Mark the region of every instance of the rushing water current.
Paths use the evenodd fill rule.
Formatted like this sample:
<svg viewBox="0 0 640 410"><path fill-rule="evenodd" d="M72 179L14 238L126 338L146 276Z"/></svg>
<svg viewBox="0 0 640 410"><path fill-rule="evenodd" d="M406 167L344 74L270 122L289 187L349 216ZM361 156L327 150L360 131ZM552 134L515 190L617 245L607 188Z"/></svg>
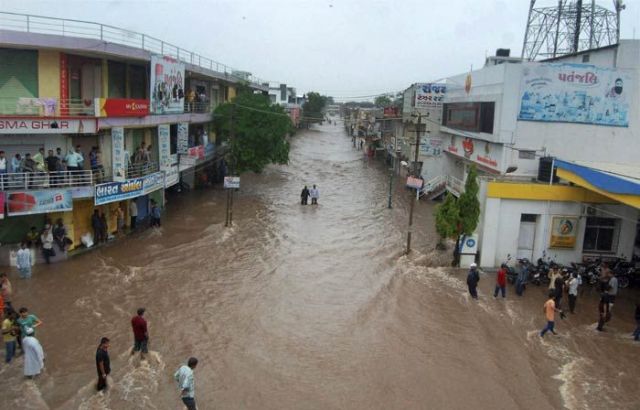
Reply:
<svg viewBox="0 0 640 410"><path fill-rule="evenodd" d="M171 200L162 228L149 230L51 267L36 267L31 281L20 281L12 271L16 305L26 305L45 322L37 331L46 353L46 371L33 382L22 378L22 359L0 369L0 409L182 409L172 374L190 355L200 358L196 373L196 399L200 409L594 409L640 409L639 348L628 336L633 329L632 294L622 295L605 334L594 331L597 316L596 295L587 289L578 300L577 314L557 323L558 336L549 335L542 341L537 333L545 322L542 314L543 288L532 288L520 299L509 288L506 301L492 297L493 275L482 276L479 302L468 298L463 272L434 266L433 204L423 200L417 204L412 254L404 257L409 195L400 182L394 185L393 209L387 209L388 171L382 160L364 158L338 125L323 125L292 137L290 165L269 167L263 174L242 176L242 187L234 203L234 227L224 228L225 194L220 188L193 192ZM146 307L150 331L150 356L146 363L128 354L133 341L129 322L137 307ZM96 394L95 348L101 336L111 337L112 378L109 392ZM318 206L299 206L299 194L304 185L318 184L321 194Z"/></svg>

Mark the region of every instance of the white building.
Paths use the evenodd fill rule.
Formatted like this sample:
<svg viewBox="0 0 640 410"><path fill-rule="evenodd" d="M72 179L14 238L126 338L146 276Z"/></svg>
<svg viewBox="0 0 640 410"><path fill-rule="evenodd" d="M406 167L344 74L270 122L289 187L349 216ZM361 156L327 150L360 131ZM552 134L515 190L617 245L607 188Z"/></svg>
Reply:
<svg viewBox="0 0 640 410"><path fill-rule="evenodd" d="M436 162L441 168L441 175L432 175L428 181L432 186L444 182L452 192L458 180L464 180L471 164L475 164L481 176L481 215L478 230L481 267L498 266L509 255L537 259L545 253L562 264L594 257L611 258L621 256L630 257L633 253L640 202L640 166L637 161L640 147L640 40L622 40L620 44L558 58L553 61L492 65L473 72L448 78L440 131L445 135L443 159ZM552 163L559 179L549 184Z"/></svg>

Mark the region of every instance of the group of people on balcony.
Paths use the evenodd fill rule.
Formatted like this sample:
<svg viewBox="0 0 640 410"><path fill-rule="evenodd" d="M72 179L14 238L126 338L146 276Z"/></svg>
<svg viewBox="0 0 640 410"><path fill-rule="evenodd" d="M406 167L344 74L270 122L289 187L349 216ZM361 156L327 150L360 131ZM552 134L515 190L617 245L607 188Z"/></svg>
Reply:
<svg viewBox="0 0 640 410"><path fill-rule="evenodd" d="M187 91L185 98L186 102L186 112L206 112L207 110L208 99L203 89L198 91L192 87Z"/></svg>
<svg viewBox="0 0 640 410"><path fill-rule="evenodd" d="M5 152L0 150L0 189L6 190L11 187L20 188L32 188L36 186L42 186L57 187L71 185L80 178L79 173L72 171L82 171L84 167L84 156L81 150L81 145L76 145L75 150L73 146L66 155L62 154L62 149L58 147L55 151L50 148L46 154L44 148L39 148L37 154L25 153L23 157L20 153L16 153L10 162L5 156ZM9 176L9 170L13 175Z"/></svg>

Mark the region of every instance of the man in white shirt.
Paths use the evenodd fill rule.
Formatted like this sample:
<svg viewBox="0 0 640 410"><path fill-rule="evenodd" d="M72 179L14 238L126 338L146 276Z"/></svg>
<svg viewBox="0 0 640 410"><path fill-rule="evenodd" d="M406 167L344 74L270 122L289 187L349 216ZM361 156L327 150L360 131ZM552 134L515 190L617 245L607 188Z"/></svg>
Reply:
<svg viewBox="0 0 640 410"><path fill-rule="evenodd" d="M195 399L195 388L194 375L193 370L196 368L198 361L196 357L190 357L186 365L182 365L174 374L174 378L178 385L180 392L182 401L188 410L197 410Z"/></svg>
<svg viewBox="0 0 640 410"><path fill-rule="evenodd" d="M567 282L568 290L568 296L570 313L574 313L578 291L578 287L580 283L577 272L573 272L570 278Z"/></svg>
<svg viewBox="0 0 640 410"><path fill-rule="evenodd" d="M130 202L129 206L130 222L130 229L131 231L135 230L137 221L138 211L136 201L135 199L131 199Z"/></svg>
<svg viewBox="0 0 640 410"><path fill-rule="evenodd" d="M31 250L27 247L27 243L24 241L22 241L20 248L17 253L16 258L16 265L20 273L20 277L24 279L31 277L31 273L32 259Z"/></svg>
<svg viewBox="0 0 640 410"><path fill-rule="evenodd" d="M318 203L319 195L319 191L316 186L315 183L312 188L309 191L312 201L312 205L317 205Z"/></svg>

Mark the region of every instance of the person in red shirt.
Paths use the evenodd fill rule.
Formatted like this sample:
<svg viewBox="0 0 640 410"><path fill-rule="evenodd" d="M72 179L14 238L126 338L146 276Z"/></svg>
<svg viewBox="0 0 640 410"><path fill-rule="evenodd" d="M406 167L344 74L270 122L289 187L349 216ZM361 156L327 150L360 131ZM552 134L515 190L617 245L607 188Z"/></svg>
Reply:
<svg viewBox="0 0 640 410"><path fill-rule="evenodd" d="M145 312L145 308L139 308L137 311L137 315L131 319L131 323L134 336L134 345L130 355L134 355L136 351L141 351L141 359L144 360L145 356L148 352L148 334L147 323L143 316Z"/></svg>
<svg viewBox="0 0 640 410"><path fill-rule="evenodd" d="M496 279L496 284L494 292L494 298L498 296L499 291L501 291L502 297L505 298L506 296L506 280L507 272L506 265L503 263L500 268L497 272Z"/></svg>

